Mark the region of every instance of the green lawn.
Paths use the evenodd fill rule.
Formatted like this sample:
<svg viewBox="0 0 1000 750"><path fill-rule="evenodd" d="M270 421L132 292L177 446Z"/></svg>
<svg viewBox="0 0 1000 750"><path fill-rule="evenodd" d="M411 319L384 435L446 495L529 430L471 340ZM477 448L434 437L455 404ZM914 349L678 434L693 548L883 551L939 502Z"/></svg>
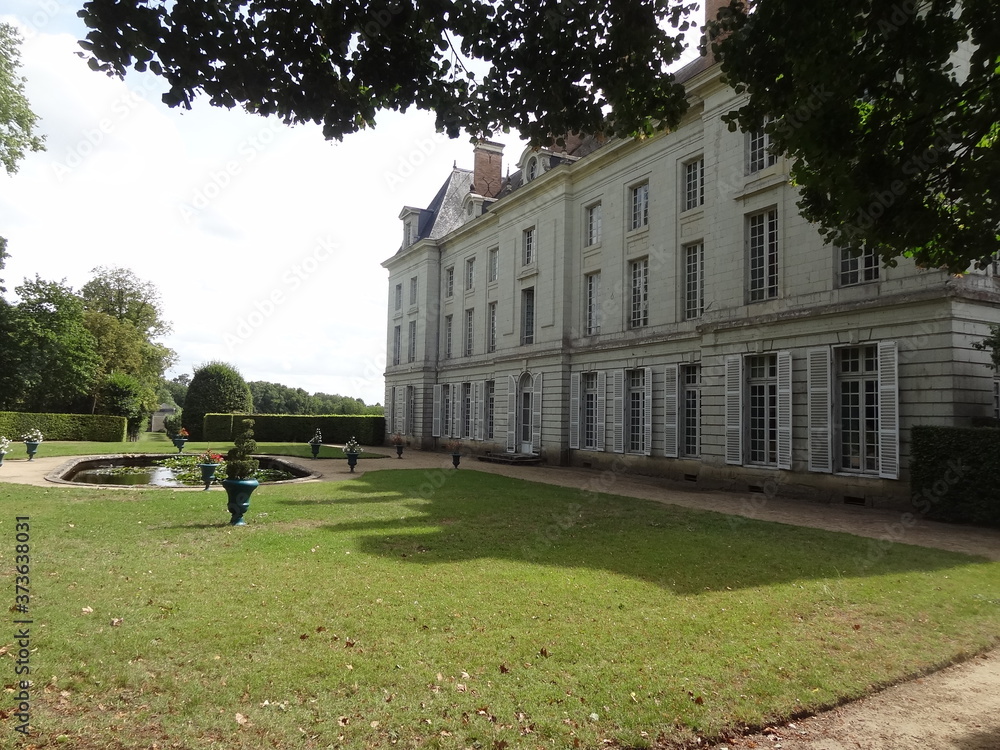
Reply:
<svg viewBox="0 0 1000 750"><path fill-rule="evenodd" d="M481 473L385 470L352 481L266 487L254 494L246 528L228 527L224 493L46 488L0 483L0 551L13 604L15 517L30 516L33 747L160 748L502 748L641 746L762 723L829 706L994 645L1000 629L1000 563L898 544L881 556L872 540L542 485ZM14 661L9 657L6 683L14 685Z"/></svg>
<svg viewBox="0 0 1000 750"><path fill-rule="evenodd" d="M40 444L36 457L141 453L174 453L178 450L163 433L141 433L139 442L47 441ZM310 446L305 443L301 444L258 442L257 454L282 455L305 458L312 458ZM196 454L209 449L224 453L234 446L232 442L220 443L189 441L184 446L184 454ZM332 458L347 459L340 446L322 445L320 451L319 459ZM363 459L388 457L391 449L383 447L374 448L366 446L358 458ZM11 443L11 451L7 459L18 459L27 458L26 450L21 442Z"/></svg>

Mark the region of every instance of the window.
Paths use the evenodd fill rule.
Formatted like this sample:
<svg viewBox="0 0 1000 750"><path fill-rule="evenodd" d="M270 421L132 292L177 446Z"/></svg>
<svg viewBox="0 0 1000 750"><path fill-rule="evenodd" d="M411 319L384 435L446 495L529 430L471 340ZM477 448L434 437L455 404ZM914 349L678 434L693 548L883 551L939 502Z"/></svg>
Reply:
<svg viewBox="0 0 1000 750"><path fill-rule="evenodd" d="M753 302L776 298L778 294L778 234L777 209L772 209L747 217L747 236L749 280L748 278L749 301Z"/></svg>
<svg viewBox="0 0 1000 750"><path fill-rule="evenodd" d="M453 405L452 400L452 386L445 384L442 389L441 429L442 436L451 436L453 428L452 424L453 414L452 409Z"/></svg>
<svg viewBox="0 0 1000 750"><path fill-rule="evenodd" d="M600 295L600 279L601 273L596 273L588 274L585 278L586 308L585 313L585 327L586 335L595 335L600 333L601 322Z"/></svg>
<svg viewBox="0 0 1000 750"><path fill-rule="evenodd" d="M521 345L532 344L534 341L534 319L535 315L534 304L534 289L531 288L522 290Z"/></svg>
<svg viewBox="0 0 1000 750"><path fill-rule="evenodd" d="M683 455L693 457L700 455L701 380L701 365L683 365L680 371L682 386L682 440L681 444Z"/></svg>
<svg viewBox="0 0 1000 750"><path fill-rule="evenodd" d="M474 289L475 275L475 258L473 257L466 260L465 271L465 290L468 291Z"/></svg>
<svg viewBox="0 0 1000 750"><path fill-rule="evenodd" d="M411 277L410 281L410 285L409 304L412 306L417 304L417 290L418 282L417 277Z"/></svg>
<svg viewBox="0 0 1000 750"><path fill-rule="evenodd" d="M704 311L704 247L701 242L684 247L685 267L684 308L685 319L689 320L701 317Z"/></svg>
<svg viewBox="0 0 1000 750"><path fill-rule="evenodd" d="M452 356L452 333L453 315L446 315L444 322L445 327L444 336L445 342L444 350L446 359L450 359Z"/></svg>
<svg viewBox="0 0 1000 750"><path fill-rule="evenodd" d="M602 207L601 203L597 203L585 209L586 221L586 246L593 246L601 243L602 233Z"/></svg>
<svg viewBox="0 0 1000 750"><path fill-rule="evenodd" d="M496 351L497 329L497 302L492 302L488 304L487 337L487 352L491 353Z"/></svg>
<svg viewBox="0 0 1000 750"><path fill-rule="evenodd" d="M393 338L393 344L392 365L400 365L401 345L401 327L397 325L394 327Z"/></svg>
<svg viewBox="0 0 1000 750"><path fill-rule="evenodd" d="M473 414L472 391L472 387L471 383L462 383L461 403L462 411L462 422L461 437L469 439L473 437L472 430Z"/></svg>
<svg viewBox="0 0 1000 750"><path fill-rule="evenodd" d="M873 248L865 247L859 255L847 248L841 248L840 253L840 286L847 286L873 282L879 280L879 259Z"/></svg>
<svg viewBox="0 0 1000 750"><path fill-rule="evenodd" d="M640 369L626 371L626 448L628 452L645 453L647 448L645 440L646 432L645 422L646 416L646 396L645 369Z"/></svg>
<svg viewBox="0 0 1000 750"><path fill-rule="evenodd" d="M416 346L416 321L409 321L408 326L408 351L407 362L415 362Z"/></svg>
<svg viewBox="0 0 1000 750"><path fill-rule="evenodd" d="M636 230L648 225L648 183L643 183L630 189L630 202L631 208L629 222L629 230Z"/></svg>
<svg viewBox="0 0 1000 750"><path fill-rule="evenodd" d="M747 134L746 139L747 160L746 171L749 176L775 164L777 160L777 156L770 151L771 144L769 135L762 129Z"/></svg>
<svg viewBox="0 0 1000 750"><path fill-rule="evenodd" d="M748 373L748 463L762 465L777 465L777 359L775 354L749 356L746 365Z"/></svg>
<svg viewBox="0 0 1000 750"><path fill-rule="evenodd" d="M484 428L484 438L491 441L494 437L495 394L495 381L491 380L485 382L485 394L484 419L485 423Z"/></svg>
<svg viewBox="0 0 1000 750"><path fill-rule="evenodd" d="M404 398L404 418L403 433L412 435L415 434L415 386L406 386Z"/></svg>
<svg viewBox="0 0 1000 750"><path fill-rule="evenodd" d="M493 248L489 250L488 265L488 282L495 282L498 280L499 262L499 248Z"/></svg>
<svg viewBox="0 0 1000 750"><path fill-rule="evenodd" d="M410 246L415 240L415 233L413 230L413 224L412 220L406 220L404 223L404 239L403 243L404 247Z"/></svg>
<svg viewBox="0 0 1000 750"><path fill-rule="evenodd" d="M522 236L522 265L526 266L532 264L535 258L535 229L533 227L524 230Z"/></svg>
<svg viewBox="0 0 1000 750"><path fill-rule="evenodd" d="M840 460L839 468L843 471L878 474L879 468L879 387L878 353L875 345L837 349L838 396L836 401L839 419L840 438L839 442Z"/></svg>
<svg viewBox="0 0 1000 750"><path fill-rule="evenodd" d="M533 157L529 162L527 172L527 181L533 180L537 175L537 160Z"/></svg>
<svg viewBox="0 0 1000 750"><path fill-rule="evenodd" d="M648 258L630 263L631 289L630 314L630 328L645 327L648 323Z"/></svg>
<svg viewBox="0 0 1000 750"><path fill-rule="evenodd" d="M592 372L583 374L583 448L588 449L595 449L599 448L598 430L604 428L603 424L598 424L598 373Z"/></svg>
<svg viewBox="0 0 1000 750"><path fill-rule="evenodd" d="M466 309L465 314L464 339L464 356L468 357L473 354L474 338L474 309Z"/></svg>
<svg viewBox="0 0 1000 750"><path fill-rule="evenodd" d="M704 159L700 158L684 165L684 194L683 210L687 211L704 205Z"/></svg>
<svg viewBox="0 0 1000 750"><path fill-rule="evenodd" d="M403 292L401 283L395 285L394 298L394 309L397 311L401 310L402 306L402 300Z"/></svg>
<svg viewBox="0 0 1000 750"><path fill-rule="evenodd" d="M445 298L452 298L454 291L454 267L452 266L445 269L445 280L444 278L445 294Z"/></svg>

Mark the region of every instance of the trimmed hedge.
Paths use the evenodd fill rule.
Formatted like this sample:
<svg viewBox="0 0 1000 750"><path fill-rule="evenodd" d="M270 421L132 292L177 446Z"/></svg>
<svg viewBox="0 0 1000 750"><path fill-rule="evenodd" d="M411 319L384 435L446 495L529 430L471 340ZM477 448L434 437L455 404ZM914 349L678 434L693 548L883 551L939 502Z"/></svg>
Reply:
<svg viewBox="0 0 1000 750"><path fill-rule="evenodd" d="M1000 527L1000 430L988 428L967 428L916 426L912 429L911 485L913 503L920 513L929 518L942 521Z"/></svg>
<svg viewBox="0 0 1000 750"><path fill-rule="evenodd" d="M126 442L127 421L125 417L108 415L5 412L0 412L0 434L14 441L20 440L21 435L31 429L37 428L43 433L45 440L62 440L108 442Z"/></svg>
<svg viewBox="0 0 1000 750"><path fill-rule="evenodd" d="M308 443L318 427L322 432L324 444L343 444L353 436L363 445L383 445L385 438L385 417L377 415L281 415L259 414L206 414L203 424L203 439L212 442L231 442L243 418L251 418L255 421L254 431L256 441L264 442Z"/></svg>

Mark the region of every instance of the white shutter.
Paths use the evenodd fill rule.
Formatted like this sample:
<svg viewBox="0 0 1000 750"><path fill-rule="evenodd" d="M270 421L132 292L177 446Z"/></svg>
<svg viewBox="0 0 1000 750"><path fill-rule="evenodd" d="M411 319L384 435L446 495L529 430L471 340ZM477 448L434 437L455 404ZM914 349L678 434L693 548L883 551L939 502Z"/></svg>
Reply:
<svg viewBox="0 0 1000 750"><path fill-rule="evenodd" d="M831 350L827 347L807 350L807 380L809 451L808 470L812 472L832 473L831 378Z"/></svg>
<svg viewBox="0 0 1000 750"><path fill-rule="evenodd" d="M879 341L878 345L879 389L879 477L897 480L899 473L899 425L898 358L896 341Z"/></svg>
<svg viewBox="0 0 1000 750"><path fill-rule="evenodd" d="M541 448L542 404L542 373L538 373L533 377L532 390L532 405L533 409L532 418L532 447L534 453L539 453Z"/></svg>
<svg viewBox="0 0 1000 750"><path fill-rule="evenodd" d="M442 396L443 385L436 383L433 387L432 414L432 437L441 437L441 422L443 401Z"/></svg>
<svg viewBox="0 0 1000 750"><path fill-rule="evenodd" d="M582 374L578 372L570 374L569 417L569 449L579 449L580 445L580 398Z"/></svg>
<svg viewBox="0 0 1000 750"><path fill-rule="evenodd" d="M681 403L680 396L681 390L679 380L680 367L675 364L665 366L664 409L664 453L665 457L677 458L679 454L679 418L681 411Z"/></svg>
<svg viewBox="0 0 1000 750"><path fill-rule="evenodd" d="M643 415L644 434L643 438L644 442L644 454L648 456L652 453L652 408L653 386L653 369L648 367L644 369L644 392Z"/></svg>
<svg viewBox="0 0 1000 750"><path fill-rule="evenodd" d="M404 430L404 419L405 409L404 400L406 388L405 386L395 388L396 394L396 399L393 422L393 433L398 432L402 433Z"/></svg>
<svg viewBox="0 0 1000 750"><path fill-rule="evenodd" d="M793 382L792 359L791 353L786 351L780 351L776 353L777 369L777 467L781 469L790 470L792 466L792 437L793 431L792 408L792 386Z"/></svg>
<svg viewBox="0 0 1000 750"><path fill-rule="evenodd" d="M409 424L409 419L411 404L411 395L410 386L404 387L403 402L402 427L402 433L406 435L411 434L412 429L412 425Z"/></svg>
<svg viewBox="0 0 1000 750"><path fill-rule="evenodd" d="M508 397L506 451L510 453L516 452L517 448L516 436L517 418L517 379L512 375L508 377Z"/></svg>
<svg viewBox="0 0 1000 750"><path fill-rule="evenodd" d="M603 371L599 371L597 378L597 403L596 416L597 428L596 432L597 442L596 448L601 451L605 450L606 412L606 402L607 374Z"/></svg>
<svg viewBox="0 0 1000 750"><path fill-rule="evenodd" d="M475 439L479 441L484 440L485 417L485 404L486 382L482 381L475 383L475 416Z"/></svg>
<svg viewBox="0 0 1000 750"><path fill-rule="evenodd" d="M452 422L452 428L451 435L456 438L463 438L463 415L465 408L463 389L461 384L451 384Z"/></svg>
<svg viewBox="0 0 1000 750"><path fill-rule="evenodd" d="M620 369L613 371L613 451L617 453L624 453L624 370Z"/></svg>
<svg viewBox="0 0 1000 750"><path fill-rule="evenodd" d="M733 355L725 357L725 463L732 465L742 465L742 406L743 384L743 358L739 355Z"/></svg>
<svg viewBox="0 0 1000 750"><path fill-rule="evenodd" d="M395 406L395 399L394 399L396 388L391 386L387 386L386 391L384 405L385 427L390 434L394 432Z"/></svg>

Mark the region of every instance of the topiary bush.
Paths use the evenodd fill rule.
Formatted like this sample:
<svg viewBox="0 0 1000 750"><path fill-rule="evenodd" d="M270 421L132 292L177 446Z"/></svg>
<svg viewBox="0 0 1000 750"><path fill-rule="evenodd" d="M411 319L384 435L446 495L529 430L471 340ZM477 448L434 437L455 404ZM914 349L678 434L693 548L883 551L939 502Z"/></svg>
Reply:
<svg viewBox="0 0 1000 750"><path fill-rule="evenodd" d="M239 480L252 478L259 467L259 461L252 458L252 454L257 450L257 445L254 439L254 419L245 419L241 421L242 429L235 439L235 447L228 451L226 462L226 479Z"/></svg>
<svg viewBox="0 0 1000 750"><path fill-rule="evenodd" d="M252 399L250 390L245 380L236 368L226 363L215 361L196 369L185 398L185 405L183 413L183 425L189 431L191 440L204 440L204 416L209 413L248 413L252 411Z"/></svg>

